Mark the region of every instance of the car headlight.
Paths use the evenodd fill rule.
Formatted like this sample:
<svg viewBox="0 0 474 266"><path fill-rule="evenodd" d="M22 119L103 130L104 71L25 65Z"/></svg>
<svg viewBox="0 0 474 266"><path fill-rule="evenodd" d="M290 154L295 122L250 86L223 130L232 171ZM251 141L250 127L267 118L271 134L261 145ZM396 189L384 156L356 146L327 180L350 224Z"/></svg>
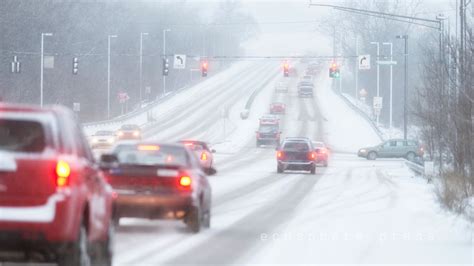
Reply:
<svg viewBox="0 0 474 266"><path fill-rule="evenodd" d="M92 138L92 143L98 143L99 142L98 138Z"/></svg>
<svg viewBox="0 0 474 266"><path fill-rule="evenodd" d="M138 131L134 131L133 134L133 136L137 137L140 136L140 132Z"/></svg>
<svg viewBox="0 0 474 266"><path fill-rule="evenodd" d="M119 136L124 136L124 132L120 131L116 134Z"/></svg>
<svg viewBox="0 0 474 266"><path fill-rule="evenodd" d="M365 153L368 151L365 149L360 149L359 153L360 152L361 153Z"/></svg>
<svg viewBox="0 0 474 266"><path fill-rule="evenodd" d="M107 139L107 142L110 143L114 143L115 139L114 141L114 138L111 138Z"/></svg>

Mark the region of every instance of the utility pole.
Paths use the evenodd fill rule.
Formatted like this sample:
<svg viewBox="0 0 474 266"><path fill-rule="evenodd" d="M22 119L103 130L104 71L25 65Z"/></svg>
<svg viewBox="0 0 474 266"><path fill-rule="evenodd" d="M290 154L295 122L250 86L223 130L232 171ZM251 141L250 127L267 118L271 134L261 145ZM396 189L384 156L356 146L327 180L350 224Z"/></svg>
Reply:
<svg viewBox="0 0 474 266"><path fill-rule="evenodd" d="M358 89L359 67L358 63L359 49L359 36L356 36L356 56L355 61L356 59L355 68L355 99L358 99L358 93L359 89Z"/></svg>
<svg viewBox="0 0 474 266"><path fill-rule="evenodd" d="M376 58L377 66L377 86L376 93L377 97L380 97L380 66L378 63L379 58L380 54L380 43L378 42L371 42L372 45L376 45L377 47L377 54ZM376 119L377 125L379 125L379 120L380 114L377 114L377 118Z"/></svg>
<svg viewBox="0 0 474 266"><path fill-rule="evenodd" d="M404 115L403 113L404 119L404 138L406 141L407 137L407 103L407 86L408 66L408 35L399 35L395 37L398 39L404 39L405 48L404 51L404 96L403 94L404 100Z"/></svg>
<svg viewBox="0 0 474 266"><path fill-rule="evenodd" d="M111 118L110 117L110 56L111 58L110 54L111 38L115 38L118 36L116 35L108 35L108 54L107 73L107 119Z"/></svg>
<svg viewBox="0 0 474 266"><path fill-rule="evenodd" d="M389 128L392 128L393 124L393 63L393 43L384 42L383 45L389 45L390 47L390 90L389 109Z"/></svg>
<svg viewBox="0 0 474 266"><path fill-rule="evenodd" d="M170 32L172 30L168 29L164 29L163 32L163 58L166 59L166 32ZM163 76L163 95L166 95L166 76Z"/></svg>
<svg viewBox="0 0 474 266"><path fill-rule="evenodd" d="M142 33L144 32L140 33L140 54L139 73L139 108L141 108L142 100L142 89L143 77L142 79L143 73L143 36L148 36L148 33Z"/></svg>
<svg viewBox="0 0 474 266"><path fill-rule="evenodd" d="M42 33L41 36L41 60L40 81L40 106L43 107L44 101L44 91L43 87L44 75L43 70L44 72L44 37L47 36L53 36L53 34L51 33Z"/></svg>

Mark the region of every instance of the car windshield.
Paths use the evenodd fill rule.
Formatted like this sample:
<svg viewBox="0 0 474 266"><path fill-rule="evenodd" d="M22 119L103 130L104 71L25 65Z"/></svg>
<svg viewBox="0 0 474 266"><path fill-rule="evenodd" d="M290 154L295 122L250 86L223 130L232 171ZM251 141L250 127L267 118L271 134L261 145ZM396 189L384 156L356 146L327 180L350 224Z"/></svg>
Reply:
<svg viewBox="0 0 474 266"><path fill-rule="evenodd" d="M288 151L305 152L305 151L310 151L308 143L304 142L296 141L291 141L289 142L285 142L283 146L283 150Z"/></svg>
<svg viewBox="0 0 474 266"><path fill-rule="evenodd" d="M138 126L134 125L124 125L119 129L124 130L139 130L140 128Z"/></svg>
<svg viewBox="0 0 474 266"><path fill-rule="evenodd" d="M37 153L43 151L46 145L46 140L45 129L41 123L37 121L27 120L4 119L0 118L0 151L29 152Z"/></svg>
<svg viewBox="0 0 474 266"><path fill-rule="evenodd" d="M259 132L262 133L273 133L278 132L279 129L278 126L272 125L261 125L259 128Z"/></svg>
<svg viewBox="0 0 474 266"><path fill-rule="evenodd" d="M99 131L97 132L96 132L95 136L112 136L116 134L112 131Z"/></svg>
<svg viewBox="0 0 474 266"><path fill-rule="evenodd" d="M136 145L120 145L113 151L117 156L119 163L125 165L141 165L146 166L161 165L180 166L184 167L188 166L188 162L185 151L183 147L179 147L162 145L157 145L140 144Z"/></svg>

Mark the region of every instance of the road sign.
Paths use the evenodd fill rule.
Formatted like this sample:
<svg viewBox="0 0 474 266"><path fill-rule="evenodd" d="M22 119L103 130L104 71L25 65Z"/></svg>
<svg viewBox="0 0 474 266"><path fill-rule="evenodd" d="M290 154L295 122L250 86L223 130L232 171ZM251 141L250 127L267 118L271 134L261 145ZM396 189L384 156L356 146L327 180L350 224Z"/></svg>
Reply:
<svg viewBox="0 0 474 266"><path fill-rule="evenodd" d="M174 57L173 64L173 68L176 69L185 69L186 61L186 55L180 54L175 54Z"/></svg>
<svg viewBox="0 0 474 266"><path fill-rule="evenodd" d="M122 92L118 93L118 99L120 103L124 103L130 99L130 98L126 92Z"/></svg>
<svg viewBox="0 0 474 266"><path fill-rule="evenodd" d="M360 70L369 70L370 68L370 54L366 54L368 55L360 55L358 58L359 71Z"/></svg>
<svg viewBox="0 0 474 266"><path fill-rule="evenodd" d="M76 112L80 112L80 103L74 102L73 105L73 111Z"/></svg>
<svg viewBox="0 0 474 266"><path fill-rule="evenodd" d="M373 98L373 106L374 110L381 110L383 106L383 98L381 97L377 97L377 96Z"/></svg>

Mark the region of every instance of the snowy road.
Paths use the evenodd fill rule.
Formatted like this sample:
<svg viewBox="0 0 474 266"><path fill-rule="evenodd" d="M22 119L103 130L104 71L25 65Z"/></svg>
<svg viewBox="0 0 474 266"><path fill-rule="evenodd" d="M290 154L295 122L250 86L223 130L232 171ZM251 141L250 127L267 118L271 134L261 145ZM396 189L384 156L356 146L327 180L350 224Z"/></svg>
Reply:
<svg viewBox="0 0 474 266"><path fill-rule="evenodd" d="M316 81L317 95L314 100L297 98L294 78L289 94L275 94L272 87L281 73L269 64L261 62L251 66L253 70L223 82L225 89L204 94L194 99L182 99L182 104L174 107L182 109L177 116L173 110L161 113L155 126L146 130L147 137L154 139L200 138L215 143L218 175L209 178L213 188L212 228L197 235L191 234L181 222L123 219L116 238L114 265L234 264L359 263L392 264L472 264L472 229L468 223L439 209L431 187L423 180L414 177L401 160L380 160L372 162L355 157L353 148L378 143L379 139L366 122L348 109L329 88L329 82L323 77ZM305 136L326 141L337 150L331 157L329 168L317 168L317 174L291 173L277 175L274 148L256 148L254 134L259 116L267 111L271 101L281 101L287 103L287 114L282 117L284 136ZM251 92L257 86L266 86L256 99L249 120L241 120L238 116ZM227 118L221 118L219 111L224 105L229 111ZM339 116L334 115L333 108L337 108Z"/></svg>

